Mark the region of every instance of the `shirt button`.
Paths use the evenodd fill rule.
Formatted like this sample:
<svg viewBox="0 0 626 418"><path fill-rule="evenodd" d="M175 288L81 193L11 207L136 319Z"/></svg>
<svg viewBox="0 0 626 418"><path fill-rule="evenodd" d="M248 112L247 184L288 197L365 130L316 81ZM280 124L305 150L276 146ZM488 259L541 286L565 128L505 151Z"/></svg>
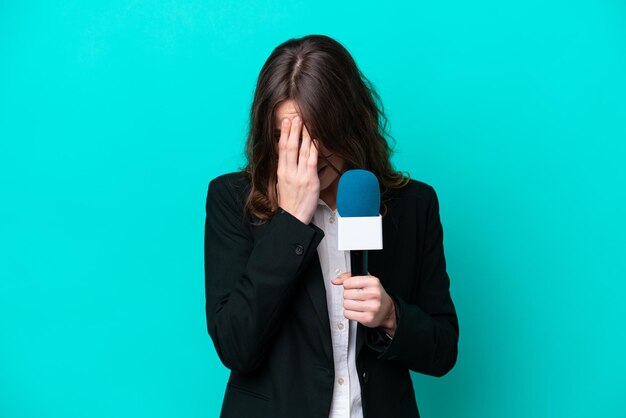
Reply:
<svg viewBox="0 0 626 418"><path fill-rule="evenodd" d="M341 378L337 378L339 379L337 380L340 385L343 385L344 381L344 379L340 377Z"/></svg>
<svg viewBox="0 0 626 418"><path fill-rule="evenodd" d="M340 330L343 330L344 329L344 325L343 322L339 322L341 323L337 323L339 324L337 325Z"/></svg>
<svg viewBox="0 0 626 418"><path fill-rule="evenodd" d="M295 249L295 253L298 255L302 255L304 251L304 249L302 245L297 245Z"/></svg>
<svg viewBox="0 0 626 418"><path fill-rule="evenodd" d="M331 224L335 222L335 217L333 216L332 215L329 219L329 221Z"/></svg>
<svg viewBox="0 0 626 418"><path fill-rule="evenodd" d="M338 268L335 270L336 275L337 274L338 275L342 273L342 269Z"/></svg>
<svg viewBox="0 0 626 418"><path fill-rule="evenodd" d="M368 375L367 371L364 371L362 375L363 377L364 382L367 383L368 379Z"/></svg>

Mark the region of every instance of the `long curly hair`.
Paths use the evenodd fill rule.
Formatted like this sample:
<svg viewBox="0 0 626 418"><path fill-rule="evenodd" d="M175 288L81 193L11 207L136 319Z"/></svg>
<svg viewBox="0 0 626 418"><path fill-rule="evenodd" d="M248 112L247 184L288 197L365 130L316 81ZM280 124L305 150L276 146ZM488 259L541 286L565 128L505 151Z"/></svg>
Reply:
<svg viewBox="0 0 626 418"><path fill-rule="evenodd" d="M342 157L348 169L357 168L369 170L377 176L382 191L383 217L386 212L386 192L390 189L401 188L408 184L411 175L394 170L390 160L393 151L387 139L396 142L386 130L387 120L381 100L372 84L360 71L351 55L339 42L325 35L309 35L299 38L292 38L276 47L263 65L256 84L250 117L250 128L245 148L247 164L239 169L244 172L251 185L244 207L259 220L255 224L262 224L271 219L278 206L278 197L276 191L278 159L275 119L275 112L279 104L286 100L293 100L297 105L302 120L312 138L317 138L326 148Z"/></svg>

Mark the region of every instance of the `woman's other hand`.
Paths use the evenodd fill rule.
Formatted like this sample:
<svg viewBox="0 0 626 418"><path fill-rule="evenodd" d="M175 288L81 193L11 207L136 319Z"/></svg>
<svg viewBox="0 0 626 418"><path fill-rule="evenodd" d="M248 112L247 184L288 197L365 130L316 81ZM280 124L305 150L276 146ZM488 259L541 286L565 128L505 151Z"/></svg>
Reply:
<svg viewBox="0 0 626 418"><path fill-rule="evenodd" d="M303 128L301 120L297 115L290 124L288 117L281 122L281 133L278 145L278 152L277 185L279 206L306 224L310 223L317 206L320 190L320 184L317 169L318 151L305 126ZM300 145L300 135L302 129L302 142Z"/></svg>
<svg viewBox="0 0 626 418"><path fill-rule="evenodd" d="M394 303L391 297L386 291L382 285L378 277L370 275L364 276L352 276L350 272L345 272L330 281L335 285L342 285L344 289L344 317L350 320L355 320L368 327L373 328L379 327L393 338L397 327L397 316Z"/></svg>

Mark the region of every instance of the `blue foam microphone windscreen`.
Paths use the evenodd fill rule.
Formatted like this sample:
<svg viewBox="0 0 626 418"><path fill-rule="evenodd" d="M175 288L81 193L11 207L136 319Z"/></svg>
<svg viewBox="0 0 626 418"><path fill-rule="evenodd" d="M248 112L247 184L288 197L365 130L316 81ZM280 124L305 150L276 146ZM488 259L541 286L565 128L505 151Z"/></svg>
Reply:
<svg viewBox="0 0 626 418"><path fill-rule="evenodd" d="M363 217L378 216L380 207L380 191L377 177L371 171L360 169L353 169L347 171L340 177L337 194L337 209L340 216L345 217Z"/></svg>

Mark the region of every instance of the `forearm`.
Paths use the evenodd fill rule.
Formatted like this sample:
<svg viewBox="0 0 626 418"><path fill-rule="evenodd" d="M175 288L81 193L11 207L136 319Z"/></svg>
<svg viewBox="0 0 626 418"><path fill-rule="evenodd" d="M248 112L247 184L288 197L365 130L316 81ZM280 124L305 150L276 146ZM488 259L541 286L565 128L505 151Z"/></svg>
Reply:
<svg viewBox="0 0 626 418"><path fill-rule="evenodd" d="M243 373L251 371L261 364L290 300L298 278L315 253L317 246L323 237L323 232L314 225L306 225L288 213L279 210L263 229L253 237L241 228L241 218L235 218L238 209L225 205L231 201L224 198L225 190L219 193L214 190L207 204L207 213L205 233L205 275L207 328L220 358L225 366Z"/></svg>

